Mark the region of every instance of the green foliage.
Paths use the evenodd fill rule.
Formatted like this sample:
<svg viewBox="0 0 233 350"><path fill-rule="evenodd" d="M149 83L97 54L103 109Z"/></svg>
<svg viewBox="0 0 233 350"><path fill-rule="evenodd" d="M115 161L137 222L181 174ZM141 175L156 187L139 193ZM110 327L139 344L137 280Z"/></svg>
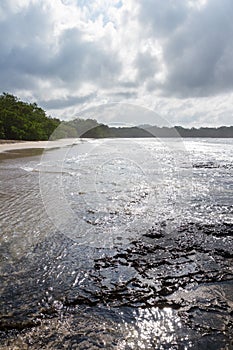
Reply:
<svg viewBox="0 0 233 350"><path fill-rule="evenodd" d="M200 128L198 129L194 128L188 129L180 126L170 127L145 126L139 127L109 127L103 124L99 124L96 120L90 119L85 120L81 119L77 119L72 121L67 122L63 122L56 130L53 136L55 138L83 137L84 138L127 138L164 137L170 138L185 137L183 138L192 137L212 137L219 138L233 137L233 127L207 128Z"/></svg>
<svg viewBox="0 0 233 350"><path fill-rule="evenodd" d="M12 95L7 93L3 93L0 97L0 138L6 139L27 140L48 140L53 131L56 129L60 122L58 119L47 117L45 111L39 107L38 107L36 103L31 104L21 101L16 97Z"/></svg>
<svg viewBox="0 0 233 350"><path fill-rule="evenodd" d="M77 119L70 121L66 122L62 122L52 135L50 139L68 138L89 137L96 137L96 138L100 137L101 132L99 129L99 132L94 132L95 129L100 127L100 126L97 121L92 119L88 119L84 120L84 119L77 118ZM105 134L102 136L106 138ZM107 128L109 127L105 126L103 126Z"/></svg>
<svg viewBox="0 0 233 350"><path fill-rule="evenodd" d="M110 137L112 136L110 132L110 130L108 126L103 124L100 124L86 131L83 135L84 138L103 138Z"/></svg>
<svg viewBox="0 0 233 350"><path fill-rule="evenodd" d="M55 130L50 137L50 140L62 139L67 138L76 138L77 136L77 134L76 129L68 125L64 122L62 122Z"/></svg>
<svg viewBox="0 0 233 350"><path fill-rule="evenodd" d="M38 107L36 103L28 103L20 101L17 97L7 93L3 93L0 97L0 139L33 140L42 140L66 138L73 138L84 137L88 138L123 137L127 138L132 137L175 137L179 136L184 137L233 137L233 126L229 127L211 128L195 128L187 129L180 126L175 126L174 128L153 126L147 125L140 127L109 127L103 124L99 124L96 120L90 119L85 120L80 118L70 121L62 122L58 119L48 117L43 109Z"/></svg>

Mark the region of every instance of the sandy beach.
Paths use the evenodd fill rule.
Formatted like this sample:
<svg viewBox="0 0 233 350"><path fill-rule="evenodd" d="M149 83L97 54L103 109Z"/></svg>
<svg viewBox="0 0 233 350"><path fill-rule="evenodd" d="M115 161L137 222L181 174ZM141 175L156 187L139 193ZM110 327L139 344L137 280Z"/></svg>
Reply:
<svg viewBox="0 0 233 350"><path fill-rule="evenodd" d="M77 143L78 139L71 138L69 139L63 139L52 141L27 141L7 140L0 140L0 153L14 150L29 149L38 149L53 148L65 146L70 145Z"/></svg>

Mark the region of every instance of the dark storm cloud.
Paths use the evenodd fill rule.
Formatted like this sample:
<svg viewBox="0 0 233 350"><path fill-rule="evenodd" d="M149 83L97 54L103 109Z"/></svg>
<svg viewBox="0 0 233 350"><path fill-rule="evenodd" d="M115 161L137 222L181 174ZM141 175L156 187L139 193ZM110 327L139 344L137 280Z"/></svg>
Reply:
<svg viewBox="0 0 233 350"><path fill-rule="evenodd" d="M149 35L156 37L159 35L163 49L164 60L167 68L167 76L164 84L160 86L161 92L166 95L182 97L209 96L233 90L233 67L232 63L233 57L233 4L232 0L211 0L204 6L199 9L186 6L184 1L164 1L160 0L152 1L149 0L142 3L141 10L140 19L147 27Z"/></svg>
<svg viewBox="0 0 233 350"><path fill-rule="evenodd" d="M107 52L99 41L89 42L84 40L81 32L77 29L64 30L58 38L54 36L53 21L48 9L42 7L41 3L28 5L28 7L20 11L12 11L6 2L0 3L0 9L4 14L0 20L0 33L1 37L0 46L0 73L1 77L0 86L1 90L9 90L13 91L17 88L26 89L32 89L33 81L38 78L48 80L52 82L56 81L61 85L69 87L78 87L84 82L90 82L95 83L99 86L107 86L111 84L121 69L121 65L117 58L116 54L112 52Z"/></svg>

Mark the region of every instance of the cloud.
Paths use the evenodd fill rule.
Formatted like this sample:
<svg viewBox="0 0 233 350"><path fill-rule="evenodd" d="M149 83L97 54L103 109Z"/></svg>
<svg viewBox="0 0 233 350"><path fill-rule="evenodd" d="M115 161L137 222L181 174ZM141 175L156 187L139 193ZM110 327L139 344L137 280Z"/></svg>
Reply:
<svg viewBox="0 0 233 350"><path fill-rule="evenodd" d="M159 69L159 65L157 57L152 55L152 53L147 51L148 52L139 52L135 60L135 65L137 69L137 78L140 82L144 81L148 78L154 77L156 73L157 73Z"/></svg>
<svg viewBox="0 0 233 350"><path fill-rule="evenodd" d="M183 24L188 15L188 1L180 0L169 0L165 1L159 0L140 0L140 7L139 18L143 23L147 25L152 34L154 34L158 37L164 37L168 35L173 32Z"/></svg>
<svg viewBox="0 0 233 350"><path fill-rule="evenodd" d="M209 96L215 94L224 93L233 89L233 68L232 64L233 54L233 45L232 41L233 31L233 24L232 20L233 10L233 4L231 0L213 0L209 1L203 6L199 8L188 6L188 2L180 1L165 1L158 0L154 1L147 1L141 5L141 10L140 19L147 27L148 35L160 38L163 50L163 57L167 71L166 80L159 86L161 94L169 96L176 96L180 98Z"/></svg>
<svg viewBox="0 0 233 350"><path fill-rule="evenodd" d="M92 108L84 110L78 114L78 117L85 118L91 118L96 119L101 122L111 125L119 123L123 126L126 125L130 126L142 124L143 120L150 124L155 124L160 126L165 125L169 125L169 122L164 118L154 111L143 107L139 105L127 103L111 103L109 104L105 104L96 106Z"/></svg>
<svg viewBox="0 0 233 350"><path fill-rule="evenodd" d="M79 83L90 81L96 83L100 86L108 86L110 83L113 84L114 78L121 71L121 65L114 53L108 52L101 46L101 42L97 41L93 43L83 39L82 34L77 28L73 29L69 29L64 31L59 39L58 53L54 56L48 67L48 73L58 77L62 81L66 83L73 83L79 85Z"/></svg>
<svg viewBox="0 0 233 350"><path fill-rule="evenodd" d="M46 109L51 109L55 110L56 109L60 109L68 107L77 105L82 104L88 101L89 101L95 97L95 93L93 93L88 95L82 96L66 96L65 98L49 99L48 101L44 100L38 101L39 105Z"/></svg>
<svg viewBox="0 0 233 350"><path fill-rule="evenodd" d="M5 39L1 41L0 50L1 48L0 72L3 76L7 73L9 79L2 80L0 84L2 89L15 89L19 84L14 85L16 75L24 88L32 88L30 79L46 79L55 82L61 86L78 86L88 81L95 83L101 86L107 86L113 83L115 76L120 73L121 66L116 53L107 51L107 48L103 47L100 40L91 41L86 39L79 28L67 28L57 34L54 30L55 23L50 8L41 6L41 2L36 3L32 3L16 12L11 12L11 8L8 5L6 17L0 23L0 30ZM6 6L1 5L3 10Z"/></svg>
<svg viewBox="0 0 233 350"><path fill-rule="evenodd" d="M137 124L152 123L153 114L137 113L139 105L149 108L174 124L190 125L232 123L233 65L233 24L232 20L233 4L232 0L146 0L50 0L2 0L0 4L0 90L16 94L20 98L35 101L55 117L67 118L78 115L82 110L93 110L94 106L119 102L135 105L134 109L128 109L132 120L134 110Z"/></svg>
<svg viewBox="0 0 233 350"><path fill-rule="evenodd" d="M2 2L1 4L0 31L2 38L0 42L0 72L1 76L0 85L1 89L13 90L18 87L20 87L31 89L35 83L34 78L36 74L41 75L44 58L48 51L45 43L50 27L49 21L44 14L44 10L37 4L31 4L31 6L20 8L14 11L12 9L11 3Z"/></svg>
<svg viewBox="0 0 233 350"><path fill-rule="evenodd" d="M114 92L110 93L110 96L114 99L122 101L122 99L126 100L127 99L132 99L137 97L137 93L136 92L124 91L126 92L122 91L118 91L120 92Z"/></svg>

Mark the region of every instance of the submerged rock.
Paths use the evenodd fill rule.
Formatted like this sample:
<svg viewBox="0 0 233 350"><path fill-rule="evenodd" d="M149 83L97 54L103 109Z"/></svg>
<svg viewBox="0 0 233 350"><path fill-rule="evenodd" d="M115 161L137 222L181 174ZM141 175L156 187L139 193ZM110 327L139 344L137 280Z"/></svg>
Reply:
<svg viewBox="0 0 233 350"><path fill-rule="evenodd" d="M94 313L99 309L105 310L132 310L171 309L183 325L184 332L189 335L194 343L195 335L203 345L203 334L208 344L214 344L216 339L225 346L231 346L233 337L233 286L232 225L228 223L207 225L198 223L187 223L176 227L156 224L139 239L132 242L128 245L111 249L99 249L78 246L71 240L61 235L55 235L53 241L47 240L39 244L35 249L34 255L21 260L13 273L12 266L5 267L1 303L0 331L2 335L2 344L10 337L16 338L19 333L25 340L28 333L36 335L42 350L44 345L38 333L44 334L48 322L55 326L60 322L64 326L69 318L78 318L80 308L89 309ZM109 327L113 327L116 338L122 333L123 324L131 321L118 320L121 327L117 327L112 315L108 321ZM76 326L73 320L71 330L79 334L80 320ZM49 341L56 343L57 330L53 330ZM91 348L105 347L101 341ZM85 339L76 337L76 341L85 344ZM83 344L80 349L87 349ZM69 334L67 339L71 339Z"/></svg>

